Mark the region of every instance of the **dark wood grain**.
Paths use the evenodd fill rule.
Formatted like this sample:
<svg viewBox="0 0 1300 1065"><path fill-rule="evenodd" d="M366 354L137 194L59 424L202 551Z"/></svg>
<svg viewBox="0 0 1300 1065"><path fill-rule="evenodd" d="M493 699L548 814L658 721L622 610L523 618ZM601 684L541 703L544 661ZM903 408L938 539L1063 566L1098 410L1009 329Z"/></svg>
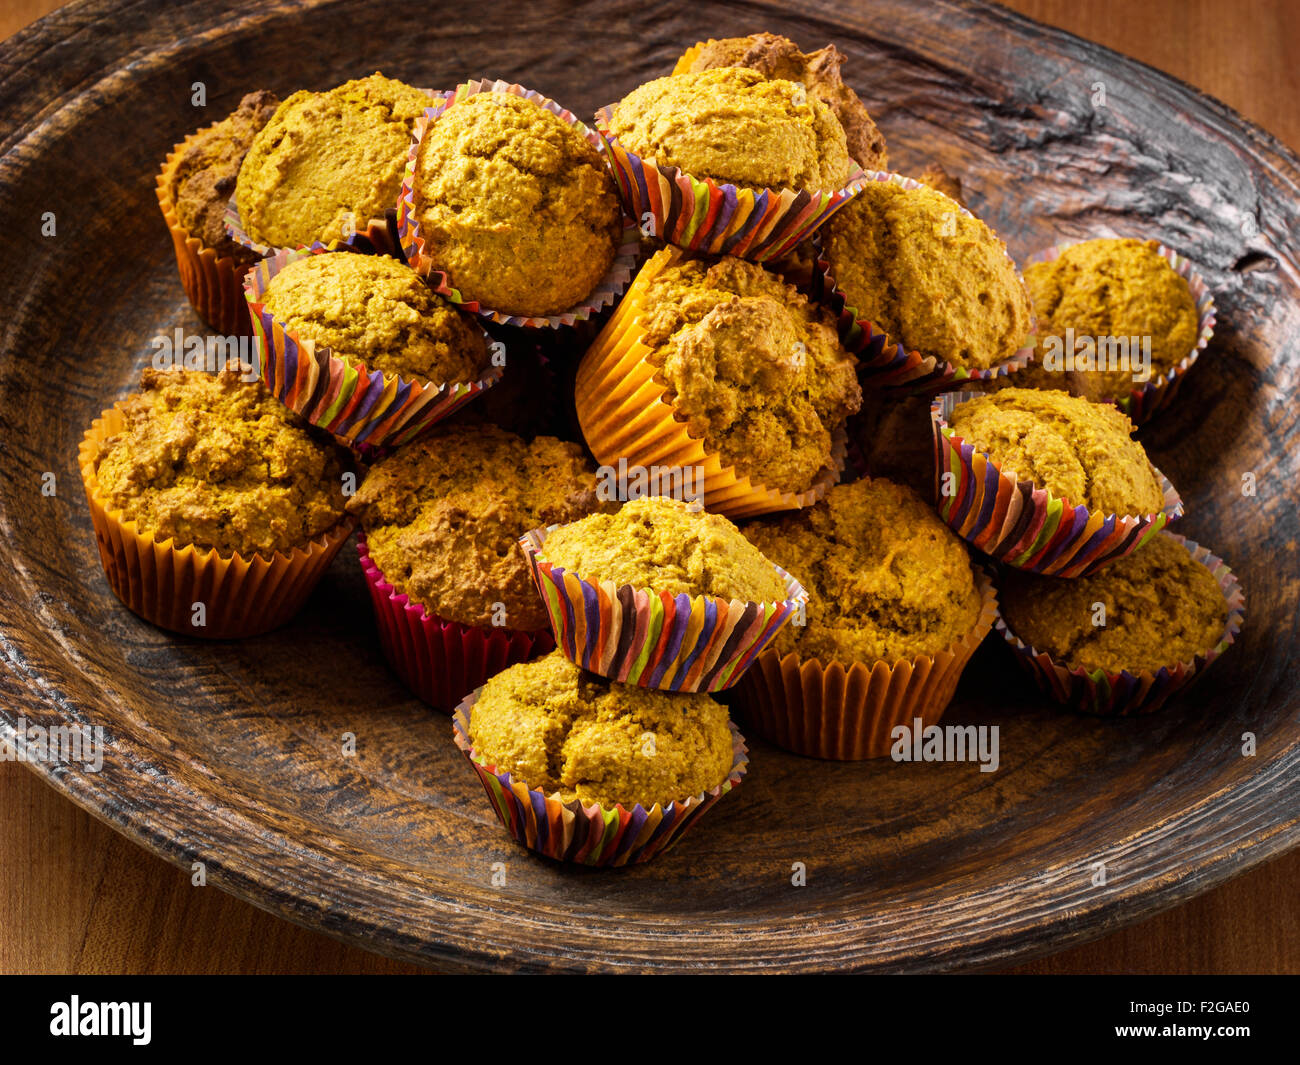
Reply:
<svg viewBox="0 0 1300 1065"><path fill-rule="evenodd" d="M0 522L11 563L0 572L0 729L17 719L102 723L113 741L101 774L43 766L63 792L173 862L206 862L209 881L283 915L394 955L468 968L666 969L952 968L994 964L1082 941L1195 894L1296 842L1298 557L1296 389L1300 278L1294 253L1300 169L1294 156L1216 103L1135 63L994 9L947 2L916 11L902 2L850 10L815 2L797 17L765 4L476 5L473 24L430 17L427 7L371 3L235 7L119 2L72 5L0 50L0 210L11 244L0 274L8 310L0 368ZM965 178L972 203L1022 256L1053 240L1106 231L1156 236L1192 255L1220 297L1220 330L1173 411L1150 428L1146 442L1189 506L1180 530L1211 545L1239 571L1248 594L1247 628L1237 646L1180 701L1154 720L1109 723L1064 716L1041 704L996 645L983 648L960 689L952 719L1001 725L1002 769L981 775L970 765L823 765L757 745L750 779L673 852L644 867L610 874L560 868L518 851L500 831L450 740L448 722L411 701L382 666L356 564L345 552L296 624L248 644L204 645L163 635L121 610L102 582L73 460L80 431L107 401L130 389L156 332L199 327L183 298L150 186L166 148L252 88L324 87L373 68L431 87L482 74L516 78L585 113L668 68L677 51L700 37L760 28L838 42L902 169L935 157ZM188 103L195 80L207 82L208 113ZM807 863L807 887L790 886L791 863ZM57 215L58 237L41 237L41 212ZM1258 496L1240 496L1241 473L1256 473ZM58 495L39 494L44 470L57 472ZM1093 888L1092 862L1107 861L1108 885ZM1108 90L1104 113L1089 103L1098 79ZM357 757L342 757L340 736L357 733ZM1254 758L1240 756L1242 732L1258 736ZM506 885L492 887L492 863L506 862Z"/></svg>

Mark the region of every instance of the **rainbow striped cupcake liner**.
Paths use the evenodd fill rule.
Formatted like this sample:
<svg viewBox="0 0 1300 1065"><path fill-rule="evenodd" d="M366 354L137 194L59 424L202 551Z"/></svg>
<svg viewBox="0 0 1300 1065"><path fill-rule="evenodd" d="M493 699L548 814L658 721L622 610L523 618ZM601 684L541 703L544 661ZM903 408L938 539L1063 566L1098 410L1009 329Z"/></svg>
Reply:
<svg viewBox="0 0 1300 1065"><path fill-rule="evenodd" d="M1135 674L1128 671L1114 672L1099 668L1090 671L1080 667L1071 669L1019 639L1000 616L995 626L1013 652L1017 661L1048 697L1079 712L1102 716L1131 716L1156 712L1174 694L1198 676L1234 642L1244 623L1245 597L1238 580L1226 564L1207 549L1174 533L1166 533L1185 547L1194 559L1208 568L1218 583L1227 603L1228 615L1223 634L1215 646L1189 660L1163 667L1154 672L1145 670Z"/></svg>
<svg viewBox="0 0 1300 1065"><path fill-rule="evenodd" d="M891 339L885 331L860 315L837 285L819 240L810 291L812 297L826 306L837 316L841 340L845 348L859 358L859 378L865 387L909 393L924 393L954 388L969 381L991 380L1017 372L1033 360L1036 346L1036 324L1031 307L1030 333L1010 357L984 370L957 367L935 356L925 355ZM909 177L887 171L866 171L866 181L889 182L909 190L929 187ZM976 217L968 210L953 200L953 209L969 217ZM1007 258L1019 278L1020 272L1008 253Z"/></svg>
<svg viewBox="0 0 1300 1065"><path fill-rule="evenodd" d="M558 525L519 538L534 579L547 608L558 648L576 665L614 681L649 688L682 692L715 692L731 687L808 598L801 584L779 567L774 567L784 580L787 597L781 602L759 603L708 596L672 595L607 581L596 585L547 561L541 553L545 539Z"/></svg>
<svg viewBox="0 0 1300 1065"><path fill-rule="evenodd" d="M639 803L630 810L620 804L608 809L596 804L585 806L577 799L565 802L556 794L548 796L491 765L472 745L468 733L473 709L481 688L465 699L453 713L454 741L474 769L500 822L518 843L551 859L596 867L618 867L645 862L674 845L705 811L742 782L749 762L745 739L731 722L733 764L724 782L698 795L647 809Z"/></svg>
<svg viewBox="0 0 1300 1065"><path fill-rule="evenodd" d="M451 284L447 274L437 268L428 252L416 214L414 179L420 145L430 125L462 99L484 92L508 93L532 101L569 124L595 148L604 153L604 138L588 127L568 110L538 92L499 80L484 79L461 84L454 92L435 93L435 102L415 124L397 210L397 225L402 252L408 261L441 296L467 310L497 323L527 328L559 328L585 322L616 302L628 285L636 269L640 253L640 233L634 221L625 216L623 233L612 264L593 292L582 302L557 315L535 316L511 314L486 307L476 300L468 300Z"/></svg>
<svg viewBox="0 0 1300 1065"><path fill-rule="evenodd" d="M626 208L647 234L687 250L718 255L726 254L760 262L787 256L859 192L865 182L865 172L855 167L845 185L835 191L745 188L685 173L675 166L659 164L625 149L609 131L614 104L600 109L594 116Z"/></svg>
<svg viewBox="0 0 1300 1065"><path fill-rule="evenodd" d="M1194 348L1172 368L1133 388L1128 395L1115 401L1116 405L1128 415L1135 425L1144 424L1174 400L1188 369L1194 364L1213 336L1216 322L1216 304L1208 285L1189 260L1161 243L1156 250L1187 283L1196 306L1198 317L1198 336ZM1055 261L1072 243L1060 243L1040 251L1025 261L1025 266Z"/></svg>
<svg viewBox="0 0 1300 1065"><path fill-rule="evenodd" d="M1152 466L1162 485L1165 503L1159 513L1139 516L1103 515L1056 497L1053 493L1003 471L999 464L954 433L947 420L956 405L980 397L971 393L944 393L931 401L931 419L936 458L935 499L939 515L952 529L978 549L1008 566L1038 573L1072 578L1087 575L1141 547L1169 522L1181 517L1184 507L1174 487L1160 471Z"/></svg>
<svg viewBox="0 0 1300 1065"><path fill-rule="evenodd" d="M264 306L261 298L270 281L288 264L311 254L350 254L321 248L309 251L283 249L258 263L247 275L243 284L259 352L260 378L276 398L312 424L326 430L348 444L369 454L383 446L401 446L499 381L504 369L494 364L479 381L442 384L369 369L283 327ZM490 350L494 340L484 332Z"/></svg>

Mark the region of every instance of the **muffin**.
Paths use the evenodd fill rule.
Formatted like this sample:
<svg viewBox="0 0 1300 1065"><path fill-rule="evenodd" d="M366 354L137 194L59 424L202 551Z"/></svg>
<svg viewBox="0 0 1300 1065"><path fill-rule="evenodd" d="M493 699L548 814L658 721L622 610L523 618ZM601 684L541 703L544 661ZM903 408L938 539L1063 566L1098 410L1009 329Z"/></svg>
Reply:
<svg viewBox="0 0 1300 1065"><path fill-rule="evenodd" d="M239 170L235 191L242 231L254 242L270 247L304 247L344 240L396 205L415 121L433 101L427 93L377 73L319 93L300 91L286 99L254 140Z"/></svg>
<svg viewBox="0 0 1300 1065"><path fill-rule="evenodd" d="M420 228L420 271L440 270L462 299L506 314L539 317L557 315L583 302L596 290L614 262L623 233L622 211L615 183L601 155L579 128L535 101L512 92L488 90L460 96L428 124L419 143L411 183L411 220Z"/></svg>
<svg viewBox="0 0 1300 1065"><path fill-rule="evenodd" d="M804 84L809 95L827 105L836 116L845 133L847 153L862 169L887 170L886 141L855 92L842 82L841 67L846 57L831 44L812 53L802 53L794 41L771 33L758 33L747 37L711 39L692 49L679 61L675 74L729 67L742 67L757 71L767 78Z"/></svg>
<svg viewBox="0 0 1300 1065"><path fill-rule="evenodd" d="M934 490L934 443L930 418L930 400L925 395L903 395L877 390L868 390L864 395L862 408L847 421L850 461L861 467L861 472L907 486L925 498L932 498Z"/></svg>
<svg viewBox="0 0 1300 1065"><path fill-rule="evenodd" d="M922 184L947 196L961 206L966 207L961 179L951 174L937 162L930 162L920 173L916 175L916 179Z"/></svg>

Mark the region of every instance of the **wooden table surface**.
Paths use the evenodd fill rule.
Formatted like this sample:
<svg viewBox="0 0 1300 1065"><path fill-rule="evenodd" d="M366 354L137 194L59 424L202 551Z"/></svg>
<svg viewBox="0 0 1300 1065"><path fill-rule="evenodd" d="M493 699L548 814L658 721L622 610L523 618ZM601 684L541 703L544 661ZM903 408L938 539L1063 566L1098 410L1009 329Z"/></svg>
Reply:
<svg viewBox="0 0 1300 1065"><path fill-rule="evenodd" d="M189 874L150 855L62 798L23 765L0 762L0 973L413 973L425 970L363 951L273 917L216 889L190 887ZM1282 0L1012 0L1011 8L1135 57L1218 97L1295 149L1300 147L1300 74L1291 51L1300 40L1300 2ZM1296 973L1300 965L1300 851L1294 851L1177 908L1084 945L1006 970L1018 973ZM0 4L0 40L60 5L44 0L6 0Z"/></svg>

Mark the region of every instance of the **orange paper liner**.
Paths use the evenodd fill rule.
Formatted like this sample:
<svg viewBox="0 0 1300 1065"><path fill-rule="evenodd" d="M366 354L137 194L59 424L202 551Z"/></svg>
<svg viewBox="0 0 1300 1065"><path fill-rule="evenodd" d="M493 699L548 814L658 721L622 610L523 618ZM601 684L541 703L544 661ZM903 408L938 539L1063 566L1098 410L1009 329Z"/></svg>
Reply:
<svg viewBox="0 0 1300 1065"><path fill-rule="evenodd" d="M859 760L887 756L894 742L891 731L904 724L910 728L919 718L924 728L941 720L967 663L1000 616L993 581L980 569L975 578L982 597L981 611L971 631L940 652L889 663L822 663L819 658L803 659L795 651L782 656L774 649L765 650L737 684L735 699L749 730L783 749L805 756L834 760Z"/></svg>
<svg viewBox="0 0 1300 1065"><path fill-rule="evenodd" d="M79 462L103 568L114 593L133 612L157 626L187 635L216 639L256 636L286 623L298 611L352 531L353 522L347 519L314 541L285 554L243 556L236 552L224 557L215 550L186 545L178 547L173 539L159 540L109 504L100 493L94 463L100 444L126 427L119 403L96 419L84 435L79 450ZM203 626L194 625L194 606L202 603L206 613Z"/></svg>
<svg viewBox="0 0 1300 1065"><path fill-rule="evenodd" d="M703 503L708 510L734 518L811 506L839 481L845 460L847 437L843 430L836 430L831 469L823 469L812 488L796 494L755 483L706 448L704 440L690 435L685 422L676 416L657 366L649 358L653 350L641 341L640 319L645 310L643 301L653 276L686 257L678 248L668 247L657 252L643 266L608 323L586 353L578 369L575 400L579 422L585 438L598 463L613 466L623 457L631 465L702 469Z"/></svg>

